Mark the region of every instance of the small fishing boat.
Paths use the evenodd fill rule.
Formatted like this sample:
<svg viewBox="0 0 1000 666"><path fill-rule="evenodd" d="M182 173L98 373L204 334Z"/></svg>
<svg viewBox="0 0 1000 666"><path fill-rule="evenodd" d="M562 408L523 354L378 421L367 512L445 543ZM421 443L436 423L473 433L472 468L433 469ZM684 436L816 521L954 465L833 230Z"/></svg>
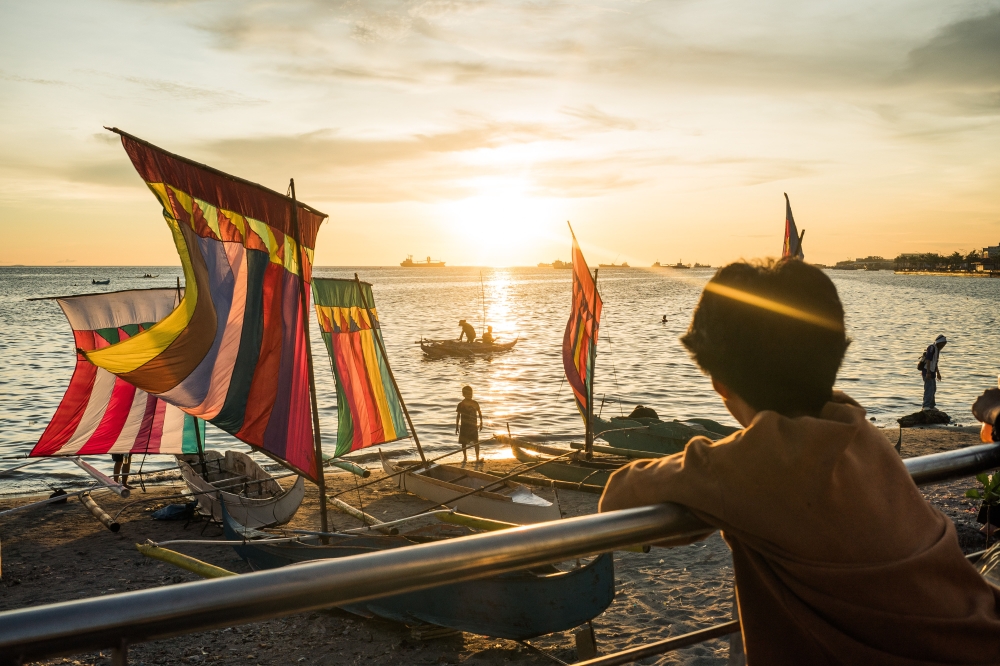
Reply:
<svg viewBox="0 0 1000 666"><path fill-rule="evenodd" d="M531 443L500 434L494 436L500 443L509 445L516 459L523 463L536 464L549 460L553 461L532 470L550 479L594 486L604 486L613 472L629 462L631 458L619 456L603 456L586 461L585 455L581 450L572 455L555 460L551 460L556 456L564 455L568 452L564 449Z"/></svg>
<svg viewBox="0 0 1000 666"><path fill-rule="evenodd" d="M223 505L237 522L247 527L261 527L285 524L293 517L301 504L305 491L303 478L299 475L290 488L285 489L251 458L246 453L229 450L223 454L215 450L206 450L203 455L194 454L178 455L177 459L181 474L190 491L195 494L200 513L221 522L223 518Z"/></svg>
<svg viewBox="0 0 1000 666"><path fill-rule="evenodd" d="M110 279L100 280L92 279L92 285L109 285L111 280Z"/></svg>
<svg viewBox="0 0 1000 666"><path fill-rule="evenodd" d="M714 440L727 436L739 429L723 425L709 419L691 419L686 422L676 421L663 421L657 418L639 417L613 417L608 421L594 415L593 420L594 435L603 439L616 448L634 450L667 455L682 451L690 439L697 436L704 436Z"/></svg>
<svg viewBox="0 0 1000 666"><path fill-rule="evenodd" d="M444 464L424 464L418 461L391 461L380 454L383 469L387 475L396 475L398 487L422 498L470 515L521 525L561 519L561 513L557 502L551 502L536 495L523 485L512 481L498 481L496 476L466 468ZM488 488L471 494L467 494L474 490Z"/></svg>
<svg viewBox="0 0 1000 666"><path fill-rule="evenodd" d="M145 278L155 278L159 277L159 274L152 274L146 273L140 277Z"/></svg>
<svg viewBox="0 0 1000 666"><path fill-rule="evenodd" d="M551 565L471 581L458 583L346 605L344 610L366 617L374 616L411 625L426 623L490 637L522 640L571 629L600 615L614 599L614 574L612 553L604 553L583 566L563 570ZM246 542L232 547L254 570L271 569L307 561L366 554L449 538L445 536L424 536L419 530L400 536L339 535L326 536L326 545L317 537L304 536L297 541L268 544L255 541L272 535L243 527L224 512L225 536L227 540Z"/></svg>
<svg viewBox="0 0 1000 666"><path fill-rule="evenodd" d="M439 340L421 339L420 343L422 351L430 358L461 357L488 356L507 352L513 349L519 338L513 341L505 343L496 343L486 344L479 341L473 342L450 340Z"/></svg>

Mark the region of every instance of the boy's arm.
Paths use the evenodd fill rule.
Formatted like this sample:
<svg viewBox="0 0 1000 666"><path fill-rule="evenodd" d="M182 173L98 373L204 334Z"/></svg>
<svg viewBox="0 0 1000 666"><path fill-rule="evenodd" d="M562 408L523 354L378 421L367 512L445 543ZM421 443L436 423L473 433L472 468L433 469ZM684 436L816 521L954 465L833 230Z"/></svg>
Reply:
<svg viewBox="0 0 1000 666"><path fill-rule="evenodd" d="M481 431L483 427L484 421L480 406L478 402L476 402L476 407L478 415L479 421L479 430Z"/></svg>
<svg viewBox="0 0 1000 666"><path fill-rule="evenodd" d="M459 434L460 422L461 418L461 414L460 410L461 406L460 404L459 406L456 410L456 423L455 421L456 434Z"/></svg>

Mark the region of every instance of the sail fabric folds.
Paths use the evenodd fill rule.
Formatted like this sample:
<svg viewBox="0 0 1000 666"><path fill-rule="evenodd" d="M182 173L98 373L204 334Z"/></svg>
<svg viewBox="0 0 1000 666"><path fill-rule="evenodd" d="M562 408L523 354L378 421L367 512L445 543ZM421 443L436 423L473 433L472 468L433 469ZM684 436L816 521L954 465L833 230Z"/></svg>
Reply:
<svg viewBox="0 0 1000 666"><path fill-rule="evenodd" d="M574 394L578 408L586 423L591 393L599 325L603 303L597 290L594 278L591 274L576 239L573 234L572 254L573 270L571 314L565 330L563 345L563 363L567 380Z"/></svg>
<svg viewBox="0 0 1000 666"><path fill-rule="evenodd" d="M77 363L68 388L56 412L42 436L31 452L30 456L56 456L119 453L179 454L198 452L198 444L194 429L195 418L90 363L80 351L103 349L148 330L172 311L178 301L178 292L173 289L150 289L86 295L56 299L70 323L77 351Z"/></svg>
<svg viewBox="0 0 1000 666"><path fill-rule="evenodd" d="M804 254L801 243L804 232L800 235L797 229L792 212L787 194L785 193L786 207L785 233L781 258L795 258L800 260L804 260Z"/></svg>
<svg viewBox="0 0 1000 666"><path fill-rule="evenodd" d="M187 288L178 306L154 326L116 344L85 353L95 365L270 454L311 479L318 479L311 423L306 348L300 280L309 281L315 238L325 216L300 203L295 209L290 198L169 153L119 131L125 149L137 171L158 200L180 256Z"/></svg>
<svg viewBox="0 0 1000 666"><path fill-rule="evenodd" d="M397 440L408 436L400 397L391 379L389 367L374 336L382 336L370 284L353 280L317 278L312 283L315 307L322 336L332 363L338 399L338 433L335 457L376 444ZM365 306L366 302L372 316L370 320Z"/></svg>

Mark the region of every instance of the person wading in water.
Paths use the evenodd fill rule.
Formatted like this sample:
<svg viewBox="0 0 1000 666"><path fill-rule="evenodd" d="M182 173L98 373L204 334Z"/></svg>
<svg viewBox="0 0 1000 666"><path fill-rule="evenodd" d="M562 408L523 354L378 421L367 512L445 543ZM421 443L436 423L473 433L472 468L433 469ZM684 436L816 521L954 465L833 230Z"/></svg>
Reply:
<svg viewBox="0 0 1000 666"><path fill-rule="evenodd" d="M459 437L459 442L462 446L463 458L463 463L467 461L467 444L474 444L476 461L478 463L480 458L479 447L479 432L482 428L483 419L479 403L473 399L473 390L471 386L465 385L462 390L464 398L457 406L456 433Z"/></svg>
<svg viewBox="0 0 1000 666"><path fill-rule="evenodd" d="M731 549L742 638L748 665L780 666L998 664L1000 660L1000 589L988 582L964 556L953 521L925 500L896 451L858 403L832 387L849 343L844 326L844 310L833 282L819 269L795 258L761 264L735 263L721 269L707 284L682 342L743 429L715 443L706 437L692 437L683 452L657 459L635 461L612 474L599 504L600 512L674 501L717 530ZM706 532L688 540L706 539Z"/></svg>
<svg viewBox="0 0 1000 666"><path fill-rule="evenodd" d="M476 333L474 327L465 320L464 319L459 321L459 325L462 329L457 341L461 341L464 335L468 342L474 342L476 338Z"/></svg>
<svg viewBox="0 0 1000 666"><path fill-rule="evenodd" d="M938 335L933 344L927 347L918 366L922 373L924 384L924 391L922 405L922 410L928 410L935 409L936 382L942 379L939 369L940 352L948 342L944 335Z"/></svg>

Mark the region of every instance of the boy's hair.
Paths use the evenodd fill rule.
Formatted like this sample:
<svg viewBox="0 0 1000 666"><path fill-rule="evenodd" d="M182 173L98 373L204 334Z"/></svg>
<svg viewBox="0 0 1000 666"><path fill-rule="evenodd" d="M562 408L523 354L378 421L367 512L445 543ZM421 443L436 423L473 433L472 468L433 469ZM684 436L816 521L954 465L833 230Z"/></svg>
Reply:
<svg viewBox="0 0 1000 666"><path fill-rule="evenodd" d="M471 399L473 395L473 390L471 386L467 385L462 387L462 393L465 398Z"/></svg>
<svg viewBox="0 0 1000 666"><path fill-rule="evenodd" d="M845 332L843 308L833 282L819 269L796 259L753 263L739 262L723 267L705 287L687 333L680 339L701 369L733 391L757 411L772 410L786 416L817 415L831 396L834 382L849 342Z"/></svg>

